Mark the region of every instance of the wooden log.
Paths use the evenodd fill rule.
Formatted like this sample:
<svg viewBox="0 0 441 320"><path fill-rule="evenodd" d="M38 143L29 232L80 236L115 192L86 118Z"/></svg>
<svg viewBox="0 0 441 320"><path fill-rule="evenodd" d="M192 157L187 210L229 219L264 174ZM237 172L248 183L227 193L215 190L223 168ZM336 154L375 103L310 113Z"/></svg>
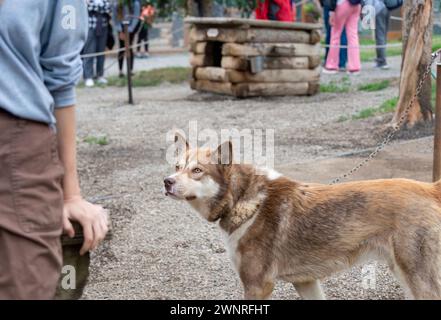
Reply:
<svg viewBox="0 0 441 320"><path fill-rule="evenodd" d="M193 87L198 91L210 92L222 94L233 95L232 86L232 84L228 82L218 82L207 80L198 80L194 81Z"/></svg>
<svg viewBox="0 0 441 320"><path fill-rule="evenodd" d="M228 81L235 83L254 82L310 82L319 81L320 75L320 68L314 69L297 69L265 70L261 72L256 74L252 74L249 72L243 72L235 70L228 70L227 73Z"/></svg>
<svg viewBox="0 0 441 320"><path fill-rule="evenodd" d="M199 54L191 54L190 59L190 65L193 67L203 67L212 65L213 60L211 55Z"/></svg>
<svg viewBox="0 0 441 320"><path fill-rule="evenodd" d="M218 67L201 67L196 69L195 76L196 80L207 80L219 82L228 82L228 78L227 69L222 68Z"/></svg>
<svg viewBox="0 0 441 320"><path fill-rule="evenodd" d="M322 59L320 55L315 55L317 56L312 56L308 57L309 61L309 67L310 69L314 69L320 65L322 60L320 59Z"/></svg>
<svg viewBox="0 0 441 320"><path fill-rule="evenodd" d="M308 95L314 95L318 93L319 93L320 89L320 82L318 81L311 81L313 82L309 82Z"/></svg>
<svg viewBox="0 0 441 320"><path fill-rule="evenodd" d="M207 46L207 42L195 42L190 44L190 51L195 54L211 54L210 50L210 46Z"/></svg>
<svg viewBox="0 0 441 320"><path fill-rule="evenodd" d="M316 24L311 23L293 22L287 22L264 20L251 19L237 18L204 18L190 17L185 19L185 23L200 26L212 27L227 26L234 28L249 28L253 27L260 28L264 28L298 30L322 30L323 25L318 23Z"/></svg>
<svg viewBox="0 0 441 320"><path fill-rule="evenodd" d="M269 96L288 96L307 95L309 90L309 84L306 82L302 82L300 83L243 83L237 84L233 86L233 94L237 97L242 97Z"/></svg>
<svg viewBox="0 0 441 320"><path fill-rule="evenodd" d="M262 67L266 70L277 69L303 69L314 68L318 66L318 64L314 65L311 65L311 59L307 57L266 57L264 61L264 66ZM223 56L221 64L222 68L239 70L240 71L250 71L249 61L245 58L241 57L227 56Z"/></svg>
<svg viewBox="0 0 441 320"><path fill-rule="evenodd" d="M267 29L244 29L222 28L198 28L196 27L191 30L190 38L192 42L216 41L234 43L244 43L248 42L255 43L297 43L314 44L320 41L320 34L317 30L313 32L300 30L289 30Z"/></svg>
<svg viewBox="0 0 441 320"><path fill-rule="evenodd" d="M247 44L225 43L223 46L222 55L229 56L260 56L258 55L268 56L319 56L321 48L320 44L313 45L300 43L296 44L271 43L253 44Z"/></svg>
<svg viewBox="0 0 441 320"><path fill-rule="evenodd" d="M241 98L261 96L290 96L309 95L317 93L318 86L318 82L280 83L245 83L233 84L229 82L218 82L207 80L193 80L191 83L192 89L199 91L230 95Z"/></svg>

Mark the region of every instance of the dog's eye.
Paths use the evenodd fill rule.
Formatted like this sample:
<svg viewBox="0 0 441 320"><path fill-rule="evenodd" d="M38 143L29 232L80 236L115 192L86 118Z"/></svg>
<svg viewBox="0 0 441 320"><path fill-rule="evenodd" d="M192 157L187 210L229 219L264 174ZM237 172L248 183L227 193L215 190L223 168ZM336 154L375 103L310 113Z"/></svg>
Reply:
<svg viewBox="0 0 441 320"><path fill-rule="evenodd" d="M203 171L199 168L194 168L192 171L193 173L198 174L202 172Z"/></svg>

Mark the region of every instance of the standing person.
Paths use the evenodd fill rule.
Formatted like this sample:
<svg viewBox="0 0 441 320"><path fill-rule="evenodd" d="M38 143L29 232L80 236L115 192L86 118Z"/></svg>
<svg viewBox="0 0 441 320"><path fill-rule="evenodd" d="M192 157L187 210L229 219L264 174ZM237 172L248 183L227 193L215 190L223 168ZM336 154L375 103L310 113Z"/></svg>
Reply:
<svg viewBox="0 0 441 320"><path fill-rule="evenodd" d="M138 45L137 49L138 53L137 57L142 58L147 58L149 50L149 28L151 28L154 20L155 10L153 6L150 1L146 1L145 5L142 8L141 14L140 18L141 22L140 30L138 34L138 39L137 43ZM145 52L141 55L143 45L144 47ZM141 44L144 42L144 45Z"/></svg>
<svg viewBox="0 0 441 320"><path fill-rule="evenodd" d="M115 23L114 24L116 29L118 33L119 41L119 45L122 50L125 46L125 40L124 27L123 23L125 20L129 21L128 29L129 35L129 45L132 46L137 32L139 27L139 17L141 13L141 5L139 0L118 0L114 8L114 12L113 14ZM124 62L124 58L125 54L123 50L118 53L119 71L119 77L124 77L123 70ZM129 72L133 72L134 63L133 54L133 50L131 47L130 52L131 59L130 60L130 70L126 70Z"/></svg>
<svg viewBox="0 0 441 320"><path fill-rule="evenodd" d="M257 0L257 5L255 13L256 13L256 19L263 20L270 20L279 21L292 22L293 17L292 13L292 9L291 0L264 0L266 1Z"/></svg>
<svg viewBox="0 0 441 320"><path fill-rule="evenodd" d="M320 3L323 9L323 18L325 26L326 34L325 41L327 46L326 48L324 61L326 62L328 55L329 51L329 47L331 39L331 32L332 28L329 22L331 5L331 0L320 0ZM347 41L346 30L344 27L342 34L340 44L345 48L341 48L339 54L339 71L345 71L347 62Z"/></svg>
<svg viewBox="0 0 441 320"><path fill-rule="evenodd" d="M3 0L0 4L0 20L2 24L0 31L0 69L2 73L0 80L0 278L0 299L53 299L61 273L62 261L60 237L63 230L70 236L75 236L71 221L78 221L83 227L85 239L80 254L96 248L107 232L107 218L103 209L84 200L81 195L76 161L75 102L75 86L82 74L82 63L80 54L87 37L87 9L85 1L69 0L48 1L44 0L21 0L19 7L16 0ZM35 19L36 11L39 18Z"/></svg>
<svg viewBox="0 0 441 320"><path fill-rule="evenodd" d="M87 41L83 50L83 54L90 54L99 53L105 51L108 37L109 22L111 17L111 6L109 0L87 0L87 5L89 17L89 28ZM104 76L105 55L100 55L96 57L88 57L84 58L84 72L83 76L87 87L94 87L94 82L93 78L96 78L99 84L107 84L107 81ZM96 59L96 77L94 74L94 62Z"/></svg>
<svg viewBox="0 0 441 320"><path fill-rule="evenodd" d="M364 6L368 5L374 7L375 17L375 38L377 47L376 52L375 67L381 69L386 70L390 68L387 62L386 51L387 40L387 36L389 28L390 16L391 16L390 11L394 9L399 8L403 3L402 1L368 0L364 0L363 4ZM387 5L392 5L392 7L388 7Z"/></svg>
<svg viewBox="0 0 441 320"><path fill-rule="evenodd" d="M323 70L324 73L334 74L338 72L339 62L339 56L341 35L345 27L348 40L348 62L347 66L349 74L358 75L361 70L360 52L358 32L358 23L360 18L361 8L361 0L331 0L330 17L330 24L332 28L331 33L330 49L328 55L325 68Z"/></svg>

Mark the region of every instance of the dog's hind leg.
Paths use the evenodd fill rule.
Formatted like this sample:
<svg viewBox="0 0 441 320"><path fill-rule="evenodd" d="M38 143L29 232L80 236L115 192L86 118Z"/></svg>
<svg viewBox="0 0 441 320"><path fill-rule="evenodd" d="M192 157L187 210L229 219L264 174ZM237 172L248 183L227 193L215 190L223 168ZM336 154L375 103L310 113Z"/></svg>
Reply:
<svg viewBox="0 0 441 320"><path fill-rule="evenodd" d="M324 293L319 280L312 280L314 281L305 282L301 282L303 283L297 282L293 283L294 286L301 298L305 300L326 300L326 297Z"/></svg>
<svg viewBox="0 0 441 320"><path fill-rule="evenodd" d="M396 266L400 271L403 280L409 288L414 299L441 299L441 257L440 234L436 228L427 227L423 227L417 229L398 238L394 241L394 255Z"/></svg>

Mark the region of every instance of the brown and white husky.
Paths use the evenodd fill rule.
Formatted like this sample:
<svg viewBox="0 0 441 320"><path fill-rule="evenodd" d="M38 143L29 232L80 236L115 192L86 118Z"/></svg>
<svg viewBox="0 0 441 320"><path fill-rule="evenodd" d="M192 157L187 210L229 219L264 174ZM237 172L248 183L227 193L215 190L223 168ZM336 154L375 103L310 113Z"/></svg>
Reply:
<svg viewBox="0 0 441 320"><path fill-rule="evenodd" d="M200 149L190 149L188 143L176 167L176 172L164 180L166 194L175 199L186 201L208 221L217 222L225 235L227 248L233 264L241 279L246 299L262 299L270 297L276 279L282 279L292 283L303 299L325 299L319 280L369 259L379 259L387 263L410 297L420 299L440 299L441 293L441 183L424 183L410 180L400 179L354 182L332 185L307 184L291 180L272 170L261 170L249 165L234 164L232 160L232 145L227 141L216 150Z"/></svg>

